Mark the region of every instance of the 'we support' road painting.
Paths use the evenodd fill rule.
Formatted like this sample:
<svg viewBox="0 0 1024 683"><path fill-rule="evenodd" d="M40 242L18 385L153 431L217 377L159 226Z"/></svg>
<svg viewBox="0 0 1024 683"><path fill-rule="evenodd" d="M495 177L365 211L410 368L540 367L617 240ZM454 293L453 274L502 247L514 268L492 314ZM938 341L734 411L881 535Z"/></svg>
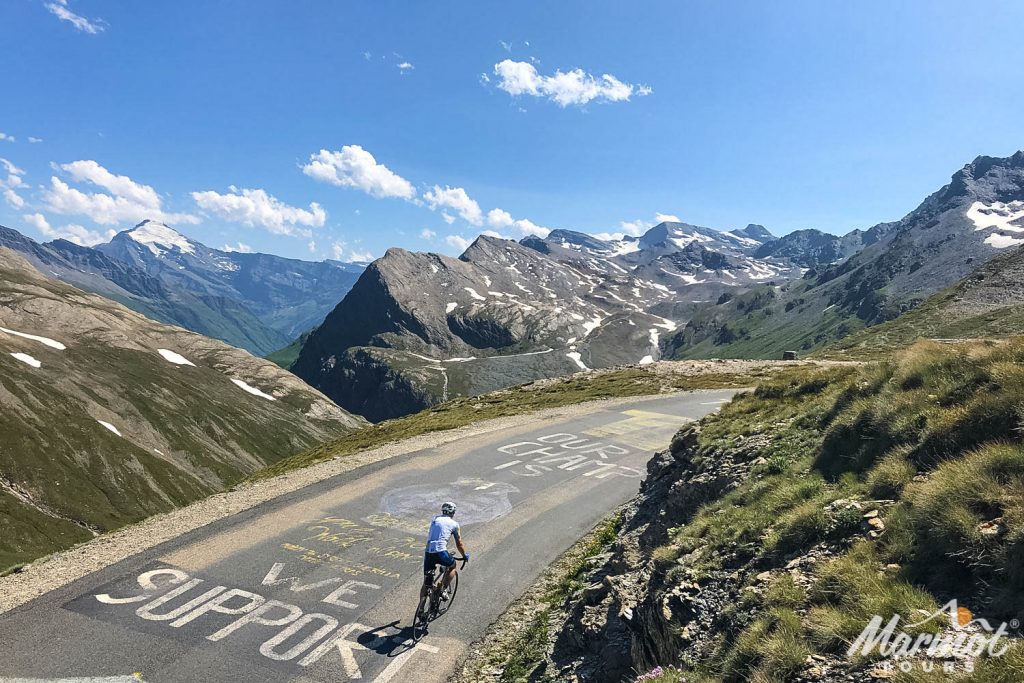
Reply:
<svg viewBox="0 0 1024 683"><path fill-rule="evenodd" d="M397 621L383 626L361 624L370 609L402 584L419 586L425 532L440 499L458 499L462 524L482 524L507 514L526 493L519 486L534 490L552 479L607 480L620 477L639 479L643 472L627 465L645 457L646 443L656 436L664 441L679 418L635 411L625 419L584 431L582 435L560 431L493 447L496 458L491 480L462 478L444 485L417 481L382 492L375 509L346 517L340 513L319 518L289 531L265 545L257 544L246 554L222 558L220 563L195 572L167 563L155 563L65 604L67 609L157 637L149 643L153 649L170 648L163 639L188 642L206 654L212 650L310 679L391 681L412 658L426 659L439 651L428 641L414 644ZM637 448L608 442L610 437ZM215 575L235 577L228 581L214 579Z"/></svg>

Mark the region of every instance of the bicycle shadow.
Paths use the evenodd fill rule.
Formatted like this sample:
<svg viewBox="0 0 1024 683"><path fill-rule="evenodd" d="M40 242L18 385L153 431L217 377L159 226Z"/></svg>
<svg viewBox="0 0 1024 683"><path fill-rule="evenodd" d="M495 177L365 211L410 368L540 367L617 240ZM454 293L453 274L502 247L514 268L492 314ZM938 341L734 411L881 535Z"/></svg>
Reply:
<svg viewBox="0 0 1024 683"><path fill-rule="evenodd" d="M411 625L401 626L399 619L390 623L363 632L355 639L359 644L369 650L386 657L396 657L416 647L413 637L413 630Z"/></svg>

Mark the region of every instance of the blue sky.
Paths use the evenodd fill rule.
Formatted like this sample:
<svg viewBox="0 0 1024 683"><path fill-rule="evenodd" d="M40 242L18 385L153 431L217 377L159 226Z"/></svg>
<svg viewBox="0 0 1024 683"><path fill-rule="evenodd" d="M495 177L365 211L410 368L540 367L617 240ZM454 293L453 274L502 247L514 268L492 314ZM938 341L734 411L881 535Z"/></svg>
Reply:
<svg viewBox="0 0 1024 683"><path fill-rule="evenodd" d="M978 154L1005 156L1024 146L1021 27L1024 4L1017 2L703 2L345 2L8 0L0 4L0 40L5 45L0 113L0 222L43 240L59 234L89 243L150 215L211 246L231 245L306 259L379 257L388 246L457 253L464 241L485 230L514 238L556 227L602 233L638 231L662 214L725 230L760 222L777 234L811 226L837 233L900 217Z"/></svg>

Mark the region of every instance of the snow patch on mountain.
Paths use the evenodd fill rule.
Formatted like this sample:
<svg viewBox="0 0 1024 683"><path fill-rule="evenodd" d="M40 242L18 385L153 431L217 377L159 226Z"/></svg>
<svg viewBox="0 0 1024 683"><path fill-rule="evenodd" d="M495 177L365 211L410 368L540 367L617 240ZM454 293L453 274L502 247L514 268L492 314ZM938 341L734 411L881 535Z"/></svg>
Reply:
<svg viewBox="0 0 1024 683"><path fill-rule="evenodd" d="M48 338L21 332L2 327L0 327L0 331L8 334L28 339L39 342L51 348L58 350L66 350L67 347L64 344Z"/></svg>
<svg viewBox="0 0 1024 683"><path fill-rule="evenodd" d="M117 427L110 423L102 420L96 420L99 424L113 433L118 436L123 438L122 434Z"/></svg>
<svg viewBox="0 0 1024 683"><path fill-rule="evenodd" d="M574 351L566 354L566 356L575 362L580 369L585 370L590 369L581 361L581 353Z"/></svg>
<svg viewBox="0 0 1024 683"><path fill-rule="evenodd" d="M171 363L177 365L185 365L194 367L194 363L193 363L181 355L173 351L166 349L157 349L158 353L166 360Z"/></svg>
<svg viewBox="0 0 1024 683"><path fill-rule="evenodd" d="M987 204L976 200L966 211L966 217L974 223L976 231L991 229L1013 232L1024 232L1024 225L1014 225L1024 219L1024 201L1000 202L995 202Z"/></svg>
<svg viewBox="0 0 1024 683"><path fill-rule="evenodd" d="M1003 249L1024 244L1024 238L1017 238L999 233L992 233L984 241L984 243L997 249Z"/></svg>
<svg viewBox="0 0 1024 683"><path fill-rule="evenodd" d="M231 378L233 383L244 391L251 394L265 399L271 401L276 401L276 398L254 387L239 379Z"/></svg>
<svg viewBox="0 0 1024 683"><path fill-rule="evenodd" d="M157 257L173 249L178 249L181 253L195 254L194 246L187 238L165 225L149 221L145 221L127 233L130 238L146 247Z"/></svg>
<svg viewBox="0 0 1024 683"><path fill-rule="evenodd" d="M9 354L16 359L25 363L35 368L40 368L42 363L30 355L23 353L18 352Z"/></svg>

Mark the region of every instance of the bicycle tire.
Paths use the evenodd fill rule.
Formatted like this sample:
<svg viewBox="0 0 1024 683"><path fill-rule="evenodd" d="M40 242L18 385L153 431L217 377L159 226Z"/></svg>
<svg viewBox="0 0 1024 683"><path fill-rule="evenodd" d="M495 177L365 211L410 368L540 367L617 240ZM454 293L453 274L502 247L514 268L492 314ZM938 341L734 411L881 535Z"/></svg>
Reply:
<svg viewBox="0 0 1024 683"><path fill-rule="evenodd" d="M429 622L428 615L429 613L426 608L427 604L425 602L423 610L417 609L414 615L412 625L412 636L413 642L418 642L426 633Z"/></svg>
<svg viewBox="0 0 1024 683"><path fill-rule="evenodd" d="M459 577L457 572L449 585L450 595L447 601L442 601L437 610L437 616L442 616L448 611L457 594Z"/></svg>

